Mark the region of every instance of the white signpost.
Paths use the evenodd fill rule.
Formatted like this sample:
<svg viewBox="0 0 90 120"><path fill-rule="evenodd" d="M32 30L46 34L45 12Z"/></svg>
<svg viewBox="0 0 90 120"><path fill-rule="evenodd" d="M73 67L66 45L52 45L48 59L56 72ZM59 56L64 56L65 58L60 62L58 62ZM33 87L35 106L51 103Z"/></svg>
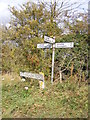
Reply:
<svg viewBox="0 0 90 120"><path fill-rule="evenodd" d="M37 44L37 48L52 48L52 45L48 43L44 43L40 44Z"/></svg>
<svg viewBox="0 0 90 120"><path fill-rule="evenodd" d="M44 36L44 41L50 43L55 43L55 39L51 38L47 36Z"/></svg>
<svg viewBox="0 0 90 120"><path fill-rule="evenodd" d="M39 80L40 88L40 89L44 89L45 85L44 84L44 74L42 73L39 74L27 72L20 72L20 76L22 77L29 78L38 79Z"/></svg>
<svg viewBox="0 0 90 120"><path fill-rule="evenodd" d="M32 73L28 72L20 72L20 76L23 77L36 79L43 81L44 81L44 76L41 74Z"/></svg>
<svg viewBox="0 0 90 120"><path fill-rule="evenodd" d="M52 48L53 52L52 53L52 70L51 79L51 83L53 83L54 67L54 58L55 52L55 48L73 48L74 46L74 42L67 42L59 43L55 43L55 39L49 38L51 37L44 36L44 41L49 43L37 44L37 48ZM50 45L50 43L51 43L51 44Z"/></svg>
<svg viewBox="0 0 90 120"><path fill-rule="evenodd" d="M73 42L69 42L65 43L55 43L55 48L73 48L74 44Z"/></svg>

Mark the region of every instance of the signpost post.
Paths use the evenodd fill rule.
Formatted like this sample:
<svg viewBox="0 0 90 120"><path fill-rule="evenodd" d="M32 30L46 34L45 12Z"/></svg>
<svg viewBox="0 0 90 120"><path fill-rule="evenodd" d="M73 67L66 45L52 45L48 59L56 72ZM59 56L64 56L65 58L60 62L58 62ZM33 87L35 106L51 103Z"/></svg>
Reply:
<svg viewBox="0 0 90 120"><path fill-rule="evenodd" d="M37 44L37 48L41 48L45 49L50 48L48 49L52 48L53 52L52 53L52 67L51 80L52 85L53 83L54 69L54 60L55 52L55 48L73 48L74 46L74 42L67 42L59 43L55 43L55 39L45 36L44 37L44 41L48 43Z"/></svg>
<svg viewBox="0 0 90 120"><path fill-rule="evenodd" d="M53 83L54 70L54 62L55 50L54 44L51 46L53 46L52 59L52 70L51 79L51 83Z"/></svg>

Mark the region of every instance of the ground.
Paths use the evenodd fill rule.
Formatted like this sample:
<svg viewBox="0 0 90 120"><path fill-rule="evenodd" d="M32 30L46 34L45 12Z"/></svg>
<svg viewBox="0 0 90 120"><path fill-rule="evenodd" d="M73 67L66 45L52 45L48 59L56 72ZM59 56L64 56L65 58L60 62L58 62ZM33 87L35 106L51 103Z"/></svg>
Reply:
<svg viewBox="0 0 90 120"><path fill-rule="evenodd" d="M42 91L39 87L38 80L33 80L21 81L21 78L18 76L13 77L13 79L11 75L3 75L2 78L2 117L5 118L18 118L22 117L35 118L87 118L88 116L88 86L87 82L82 82L78 84L78 81L75 81L73 77L66 80L61 83L58 82L60 81L54 82L53 86L50 82L50 79L49 81L45 81L45 89L43 90ZM28 87L28 90L25 89L25 87Z"/></svg>

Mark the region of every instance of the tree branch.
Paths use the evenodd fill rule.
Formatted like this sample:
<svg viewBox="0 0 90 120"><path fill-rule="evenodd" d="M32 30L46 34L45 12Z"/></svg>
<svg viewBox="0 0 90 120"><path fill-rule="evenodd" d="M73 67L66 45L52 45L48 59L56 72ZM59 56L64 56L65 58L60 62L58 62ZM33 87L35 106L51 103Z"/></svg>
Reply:
<svg viewBox="0 0 90 120"><path fill-rule="evenodd" d="M78 57L73 57L75 58L72 58L69 62L67 66L63 71L62 69L62 72L66 70L69 66L69 65L73 59L77 58Z"/></svg>

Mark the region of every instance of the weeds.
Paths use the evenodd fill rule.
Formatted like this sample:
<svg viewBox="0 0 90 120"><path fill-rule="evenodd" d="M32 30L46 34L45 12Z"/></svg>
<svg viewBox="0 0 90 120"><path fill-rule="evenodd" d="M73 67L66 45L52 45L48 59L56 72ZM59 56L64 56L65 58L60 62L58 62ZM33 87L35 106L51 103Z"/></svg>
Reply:
<svg viewBox="0 0 90 120"><path fill-rule="evenodd" d="M38 85L38 81L36 81L32 83L30 81L26 81L22 82L21 81L20 79L12 81L11 80L5 81L7 80L6 77L4 81L2 81L2 117L7 118L21 117L40 118L45 117L52 118L83 118L81 117L87 118L88 116L88 85L82 82L80 87L77 83L74 83L69 80L66 81L61 84L58 82L53 85L53 87L47 80L45 83L46 88L44 90L40 90ZM25 86L29 87L28 88L28 90L25 89Z"/></svg>

